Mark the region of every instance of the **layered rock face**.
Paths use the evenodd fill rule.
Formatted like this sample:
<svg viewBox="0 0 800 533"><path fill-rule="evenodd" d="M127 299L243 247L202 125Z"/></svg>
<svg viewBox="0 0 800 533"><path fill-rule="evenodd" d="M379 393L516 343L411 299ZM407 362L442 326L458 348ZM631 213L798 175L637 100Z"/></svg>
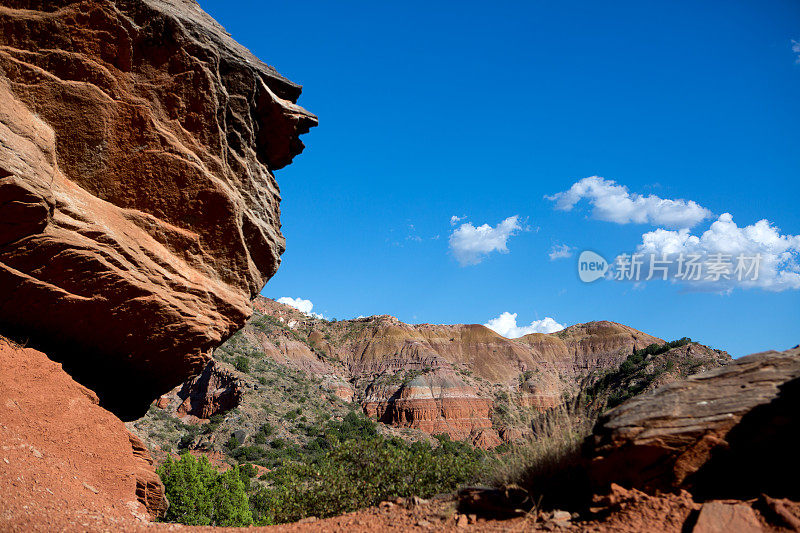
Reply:
<svg viewBox="0 0 800 533"><path fill-rule="evenodd" d="M418 429L428 433L447 433L450 437L490 446L523 437L530 428L494 417L496 407L522 413L525 409L545 410L560 404L565 396L576 393L591 373L614 369L634 351L664 341L623 325L605 321L575 325L555 334L536 334L516 339L507 339L480 325L409 325L387 315L335 322L329 322L305 315L293 308L259 297L253 302L257 313L244 329L245 351L254 349L279 362L319 377L343 398L359 402L369 417L392 426ZM509 400L510 405L497 406L497 397Z"/></svg>
<svg viewBox="0 0 800 533"><path fill-rule="evenodd" d="M183 418L189 416L199 419L209 419L216 414L223 413L239 405L244 389L244 384L230 371L221 367L214 361L210 361L198 376L186 382L169 393L160 397L157 403L158 408L166 409L178 417Z"/></svg>
<svg viewBox="0 0 800 533"><path fill-rule="evenodd" d="M484 433L484 429L493 434L491 418L492 401L480 396L476 390L468 385L453 371L440 370L415 376L397 387L379 382L368 386L362 405L366 414L373 419L393 426L415 428L430 434L447 434L452 438L460 440L477 440L480 434L481 444L485 445L489 442L495 445L499 444L499 439L495 432L493 438Z"/></svg>
<svg viewBox="0 0 800 533"><path fill-rule="evenodd" d="M646 489L664 489L687 488L699 499L722 498L752 499L764 492L772 497L798 499L800 494L796 481L800 472L800 458L797 453L797 429L800 425L800 347L784 352L767 352L741 358L725 366L666 385L650 393L633 398L601 417L591 443L593 458L592 477L599 486L613 482Z"/></svg>
<svg viewBox="0 0 800 533"><path fill-rule="evenodd" d="M129 530L163 515L167 507L163 486L155 473L151 458L141 441L129 433L119 419L99 406L96 395L70 378L59 365L40 352L12 345L0 337L0 392L0 485L3 491L0 501L0 531L26 531Z"/></svg>
<svg viewBox="0 0 800 533"><path fill-rule="evenodd" d="M528 345L537 353L551 360L554 366L562 373L575 376L598 370L606 369L619 365L634 350L640 349L652 344L663 344L664 340L647 334L624 325L608 321L597 321L571 326L555 334L534 333L521 337L518 341Z"/></svg>
<svg viewBox="0 0 800 533"><path fill-rule="evenodd" d="M152 399L202 370L211 350L244 324L251 311L249 301L276 271L284 245L279 222L279 191L272 172L288 164L304 147L297 137L316 124L316 118L295 104L301 90L238 44L192 0L49 1L7 0L0 9L0 295L0 330L27 339L56 359L77 379L97 392L103 404L127 419L141 414Z"/></svg>

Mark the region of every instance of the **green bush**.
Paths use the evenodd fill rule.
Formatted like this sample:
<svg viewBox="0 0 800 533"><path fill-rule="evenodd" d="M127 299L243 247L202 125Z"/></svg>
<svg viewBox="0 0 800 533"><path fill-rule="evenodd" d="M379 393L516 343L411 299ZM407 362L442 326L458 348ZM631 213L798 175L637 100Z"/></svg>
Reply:
<svg viewBox="0 0 800 533"><path fill-rule="evenodd" d="M227 442L224 445L225 449L229 452L227 453L232 453L239 447L241 443L238 440L234 435L231 435Z"/></svg>
<svg viewBox="0 0 800 533"><path fill-rule="evenodd" d="M258 525L294 521L307 516L327 517L378 504L385 499L415 495L426 497L457 489L460 485L475 481L484 462L485 453L461 442L443 441L436 449L425 442L408 443L396 438L389 439L377 435L364 439L356 438L324 440L331 448L320 454L319 446L305 455L301 462L284 465L265 474L268 485L250 496L251 508Z"/></svg>
<svg viewBox="0 0 800 533"><path fill-rule="evenodd" d="M249 361L247 357L243 356L237 356L235 360L235 368L239 371L245 373L249 373L250 369Z"/></svg>
<svg viewBox="0 0 800 533"><path fill-rule="evenodd" d="M266 455L266 450L258 446L242 446L233 450L230 455L240 462L251 462L256 461L262 458Z"/></svg>
<svg viewBox="0 0 800 533"><path fill-rule="evenodd" d="M284 420L292 421L296 419L300 414L302 409L299 408L289 411L283 415Z"/></svg>
<svg viewBox="0 0 800 533"><path fill-rule="evenodd" d="M250 511L248 499L238 466L223 473L217 472L204 456L199 460L185 452L177 462L170 457L156 470L164 484L167 498L170 504L163 521L183 523L188 525L237 526L246 526L252 524L252 515Z"/></svg>

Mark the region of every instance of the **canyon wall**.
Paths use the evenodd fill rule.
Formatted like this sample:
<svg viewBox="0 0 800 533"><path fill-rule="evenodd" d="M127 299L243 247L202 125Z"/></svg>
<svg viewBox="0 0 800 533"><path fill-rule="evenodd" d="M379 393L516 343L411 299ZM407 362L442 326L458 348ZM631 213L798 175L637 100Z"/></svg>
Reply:
<svg viewBox="0 0 800 533"><path fill-rule="evenodd" d="M0 386L0 461L0 530L139 530L165 513L168 503L147 446L119 420L140 417L154 399L178 385L179 413L202 418L234 406L241 395L237 379L208 365L212 350L245 324L252 311L250 301L277 270L285 243L280 231L280 193L273 172L289 164L304 147L298 137L317 124L316 117L295 104L302 90L237 43L192 0L4 0L0 6Z"/></svg>
<svg viewBox="0 0 800 533"><path fill-rule="evenodd" d="M298 137L318 123L315 117L296 104L301 88L281 76L236 42L192 0L48 1L6 0L0 8L0 295L0 331L45 351L79 381L97 392L102 404L126 419L142 415L151 400L202 370L213 349L243 325L251 312L250 301L277 269L285 243L280 231L279 189L272 172L286 165L304 148Z"/></svg>
<svg viewBox="0 0 800 533"><path fill-rule="evenodd" d="M605 321L574 325L554 334L534 334L510 340L481 325L456 325L406 324L387 314L338 322L322 320L261 296L253 300L256 313L233 342L223 348L231 364L233 354L259 358L262 354L282 365L318 378L324 387L343 400L357 402L370 418L396 428L410 428L430 434L444 434L489 448L530 434L531 414L552 408L578 393L593 378L614 370L634 352L652 344L663 345L663 340L621 324ZM709 369L729 361L729 355L693 343L674 352L675 361L701 362ZM677 371L661 373L659 380L680 379ZM258 390L245 390L257 399ZM652 367L667 360L649 362ZM631 376L630 387L637 376Z"/></svg>

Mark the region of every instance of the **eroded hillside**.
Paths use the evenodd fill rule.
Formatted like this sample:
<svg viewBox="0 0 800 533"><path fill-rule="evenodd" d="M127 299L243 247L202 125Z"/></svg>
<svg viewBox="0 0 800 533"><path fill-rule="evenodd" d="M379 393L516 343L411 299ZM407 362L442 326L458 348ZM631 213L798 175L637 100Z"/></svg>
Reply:
<svg viewBox="0 0 800 533"><path fill-rule="evenodd" d="M728 354L686 340L669 345L660 339L619 324L604 321L576 325L554 334L536 334L509 340L480 325L408 325L386 315L338 321L322 320L260 296L254 301L255 313L245 327L214 352L214 361L201 376L164 396L151 407L149 415L131 426L157 450L176 452L190 448L221 460L260 461L265 467L285 455L284 444L303 445L313 438L327 420L340 418L350 410L360 411L381 424L383 432L413 441L440 434L488 449L530 436L532 420L540 413L583 395L597 404L650 390L661 384L730 362Z"/></svg>

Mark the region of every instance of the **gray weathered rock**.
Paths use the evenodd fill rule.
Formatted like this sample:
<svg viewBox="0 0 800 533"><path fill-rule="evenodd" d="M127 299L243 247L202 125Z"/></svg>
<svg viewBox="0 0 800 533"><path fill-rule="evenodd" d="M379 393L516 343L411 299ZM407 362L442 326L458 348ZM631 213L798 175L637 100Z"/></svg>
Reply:
<svg viewBox="0 0 800 533"><path fill-rule="evenodd" d="M596 426L591 445L592 460L591 475L595 484L604 485L613 482L645 489L689 488L699 498L724 497L750 498L764 492L780 497L800 497L800 487L795 483L800 469L797 438L800 433L800 347L784 352L766 352L741 358L726 366L666 385L649 394L636 397L603 415Z"/></svg>

